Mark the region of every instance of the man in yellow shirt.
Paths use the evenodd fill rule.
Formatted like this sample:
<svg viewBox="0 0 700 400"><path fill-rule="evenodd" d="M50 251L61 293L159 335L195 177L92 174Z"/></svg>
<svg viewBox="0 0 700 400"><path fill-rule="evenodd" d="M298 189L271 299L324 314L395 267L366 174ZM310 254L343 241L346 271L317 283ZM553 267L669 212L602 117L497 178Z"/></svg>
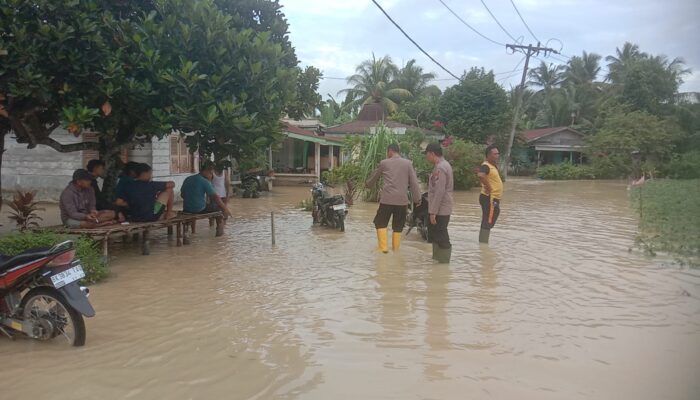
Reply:
<svg viewBox="0 0 700 400"><path fill-rule="evenodd" d="M482 188L479 200L482 210L482 221L479 239L479 243L488 243L491 229L493 228L500 213L500 202L503 192L503 185L497 165L500 153L495 145L487 146L485 153L486 159L480 167L478 175Z"/></svg>

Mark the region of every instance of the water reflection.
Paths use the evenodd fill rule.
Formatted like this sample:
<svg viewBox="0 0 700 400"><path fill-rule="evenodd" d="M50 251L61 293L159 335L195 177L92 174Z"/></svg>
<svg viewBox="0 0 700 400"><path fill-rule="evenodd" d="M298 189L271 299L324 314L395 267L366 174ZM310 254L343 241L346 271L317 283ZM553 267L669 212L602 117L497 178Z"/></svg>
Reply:
<svg viewBox="0 0 700 400"><path fill-rule="evenodd" d="M498 262L498 254L488 245L481 244L479 250L480 260L479 277L476 283L476 289L475 299L479 305L479 311L480 317L475 328L485 334L491 334L497 331L496 318L495 320L498 299L497 290L498 281L495 267Z"/></svg>
<svg viewBox="0 0 700 400"><path fill-rule="evenodd" d="M446 374L450 364L442 358L442 353L452 347L449 339L448 304L448 284L450 280L450 267L442 264L433 264L425 275L425 284L426 288L425 297L426 312L425 331L425 343L430 351L425 353L424 368L424 374L428 380L441 380L448 379Z"/></svg>

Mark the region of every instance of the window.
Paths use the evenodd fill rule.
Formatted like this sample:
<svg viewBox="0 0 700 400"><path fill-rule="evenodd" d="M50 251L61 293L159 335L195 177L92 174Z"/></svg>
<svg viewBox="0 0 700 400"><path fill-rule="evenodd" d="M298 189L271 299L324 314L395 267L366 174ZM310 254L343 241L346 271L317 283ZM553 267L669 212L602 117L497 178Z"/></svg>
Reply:
<svg viewBox="0 0 700 400"><path fill-rule="evenodd" d="M179 135L172 135L170 138L170 164L171 174L177 174L194 173L194 155L189 150L184 138Z"/></svg>

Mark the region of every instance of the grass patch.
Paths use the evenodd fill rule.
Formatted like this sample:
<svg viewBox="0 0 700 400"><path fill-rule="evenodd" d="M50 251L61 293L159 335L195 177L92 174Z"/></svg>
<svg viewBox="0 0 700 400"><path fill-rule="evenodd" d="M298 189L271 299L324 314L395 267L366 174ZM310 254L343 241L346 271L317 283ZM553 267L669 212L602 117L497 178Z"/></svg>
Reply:
<svg viewBox="0 0 700 400"><path fill-rule="evenodd" d="M95 283L105 278L109 275L109 271L102 259L101 253L97 242L89 238L85 237L72 238L67 236L50 232L26 232L13 234L0 238L0 254L12 256L33 248L49 247L66 240L73 240L76 250L76 256L81 260L86 276L83 280L84 283Z"/></svg>
<svg viewBox="0 0 700 400"><path fill-rule="evenodd" d="M555 164L543 166L537 169L536 174L538 178L545 180L578 180L595 179L595 174L592 167L583 165L574 165L568 162L566 162L559 164Z"/></svg>
<svg viewBox="0 0 700 400"><path fill-rule="evenodd" d="M638 245L648 254L653 256L658 252L665 252L671 254L681 264L700 268L700 180L654 180L632 190L632 203L640 215L640 232L637 238Z"/></svg>

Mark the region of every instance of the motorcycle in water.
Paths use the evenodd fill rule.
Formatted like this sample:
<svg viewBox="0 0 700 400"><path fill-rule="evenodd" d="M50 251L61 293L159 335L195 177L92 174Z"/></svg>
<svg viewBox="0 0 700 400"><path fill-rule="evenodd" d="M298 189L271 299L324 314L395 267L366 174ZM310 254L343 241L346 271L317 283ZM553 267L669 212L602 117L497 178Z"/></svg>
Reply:
<svg viewBox="0 0 700 400"><path fill-rule="evenodd" d="M429 219L428 202L428 193L426 192L421 195L421 204L416 207L411 201L412 209L407 218L407 223L409 228L406 234L407 236L415 227L422 239L430 243L431 243L428 231L428 227L430 223Z"/></svg>
<svg viewBox="0 0 700 400"><path fill-rule="evenodd" d="M333 196L328 193L322 183L316 183L312 189L313 207L312 211L313 221L314 224L318 223L335 229L339 229L341 233L345 231L345 218L348 212L346 203L343 195L337 195Z"/></svg>
<svg viewBox="0 0 700 400"><path fill-rule="evenodd" d="M95 312L88 299L89 289L79 286L78 281L86 276L79 259L75 259L74 242L67 241L48 248L36 248L14 256L0 256L0 333L12 338L14 334L21 333L31 338L44 341L56 338L64 338L71 346L83 346L86 340L86 331L83 316L90 317L94 316Z"/></svg>

